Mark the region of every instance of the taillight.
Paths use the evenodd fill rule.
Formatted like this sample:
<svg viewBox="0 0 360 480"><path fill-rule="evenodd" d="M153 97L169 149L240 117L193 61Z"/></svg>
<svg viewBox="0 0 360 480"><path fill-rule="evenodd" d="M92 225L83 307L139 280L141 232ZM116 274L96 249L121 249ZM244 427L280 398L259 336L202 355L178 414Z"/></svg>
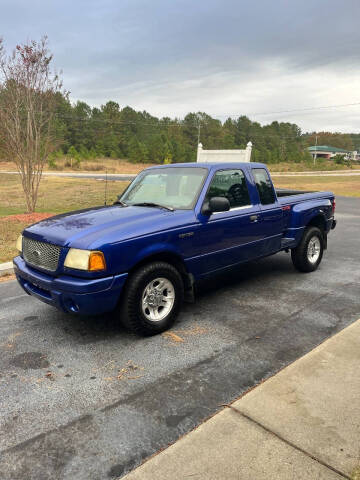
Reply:
<svg viewBox="0 0 360 480"><path fill-rule="evenodd" d="M331 203L332 203L332 212L334 215L336 207L336 202L335 198L334 198Z"/></svg>

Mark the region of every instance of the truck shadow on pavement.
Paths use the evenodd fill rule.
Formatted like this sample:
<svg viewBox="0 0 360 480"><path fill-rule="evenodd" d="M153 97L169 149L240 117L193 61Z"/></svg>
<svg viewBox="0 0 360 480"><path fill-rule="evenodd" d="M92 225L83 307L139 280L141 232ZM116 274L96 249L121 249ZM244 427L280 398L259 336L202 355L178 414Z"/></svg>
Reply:
<svg viewBox="0 0 360 480"><path fill-rule="evenodd" d="M183 309L174 327L178 328L189 321L188 315L198 317L202 315L199 307L215 294L220 307L222 293L229 289L238 291L238 295L242 295L242 288L246 285L247 290L251 289L252 283L256 289L256 282L261 281L264 285L276 276L296 274L288 257L268 258L250 262L217 274L213 278L200 281L196 288L195 303L184 303ZM54 321L60 325L66 335L71 337L74 342L82 344L88 344L115 338L121 339L122 345L127 345L141 338L127 330L122 326L120 317L112 312L98 316L79 316L57 312L51 316Z"/></svg>

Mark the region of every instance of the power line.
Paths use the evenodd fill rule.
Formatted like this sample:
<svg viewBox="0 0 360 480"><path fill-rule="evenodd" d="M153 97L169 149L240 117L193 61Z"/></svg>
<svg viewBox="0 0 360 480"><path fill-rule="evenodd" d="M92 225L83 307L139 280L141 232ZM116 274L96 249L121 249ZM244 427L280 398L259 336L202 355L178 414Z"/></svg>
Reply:
<svg viewBox="0 0 360 480"><path fill-rule="evenodd" d="M117 120L105 118L85 117L75 116L71 114L55 113L56 117L71 120L89 120L99 122L106 122L114 124L138 124L156 126L174 127L191 126L198 128L199 123L205 125L209 123L200 119L198 123L187 123L184 119L179 121L173 120L169 122L162 120L158 120L154 122L145 122L137 120ZM328 105L315 107L309 107L293 109L281 110L266 112L249 112L242 114L223 114L216 117L212 117L213 120L217 120L221 118L239 118L243 116L258 115L268 115L297 112L312 111L326 109L339 108L355 106L359 106L360 102L352 102L354 103ZM44 111L40 112L35 112L43 115ZM2 110L10 110L5 108ZM103 112L99 113L103 115Z"/></svg>
<svg viewBox="0 0 360 480"><path fill-rule="evenodd" d="M325 109L338 108L354 106L359 106L360 102L355 102L353 103L341 104L321 106L317 107L309 107L294 109L274 111L272 112L251 112L246 114L246 116L254 115L269 115L287 113L307 111L311 111ZM238 118L242 115L238 115L234 114L232 115L224 115L218 116L225 118L225 117L230 118Z"/></svg>

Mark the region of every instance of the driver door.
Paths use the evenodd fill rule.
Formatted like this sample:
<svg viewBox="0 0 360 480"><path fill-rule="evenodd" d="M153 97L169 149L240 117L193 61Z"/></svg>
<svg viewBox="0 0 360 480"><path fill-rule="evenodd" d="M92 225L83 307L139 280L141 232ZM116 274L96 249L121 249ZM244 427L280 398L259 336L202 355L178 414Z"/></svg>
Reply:
<svg viewBox="0 0 360 480"><path fill-rule="evenodd" d="M230 211L217 212L205 217L200 228L198 239L201 243L201 259L198 266L202 275L242 262L253 259L258 255L257 250L258 243L261 239L260 230L260 209L258 205L253 205L250 196L246 177L243 171L239 169L224 169L216 172L210 184L205 199L207 203L211 197L226 197L230 203Z"/></svg>

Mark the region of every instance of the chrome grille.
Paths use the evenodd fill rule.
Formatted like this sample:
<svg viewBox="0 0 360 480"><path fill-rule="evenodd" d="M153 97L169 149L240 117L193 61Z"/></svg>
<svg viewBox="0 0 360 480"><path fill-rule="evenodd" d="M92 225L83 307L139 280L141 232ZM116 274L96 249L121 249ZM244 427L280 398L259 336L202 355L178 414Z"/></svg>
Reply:
<svg viewBox="0 0 360 480"><path fill-rule="evenodd" d="M59 258L61 247L47 243L34 240L23 236L23 255L25 262L33 266L38 267L45 269L49 271L56 271L58 266Z"/></svg>

